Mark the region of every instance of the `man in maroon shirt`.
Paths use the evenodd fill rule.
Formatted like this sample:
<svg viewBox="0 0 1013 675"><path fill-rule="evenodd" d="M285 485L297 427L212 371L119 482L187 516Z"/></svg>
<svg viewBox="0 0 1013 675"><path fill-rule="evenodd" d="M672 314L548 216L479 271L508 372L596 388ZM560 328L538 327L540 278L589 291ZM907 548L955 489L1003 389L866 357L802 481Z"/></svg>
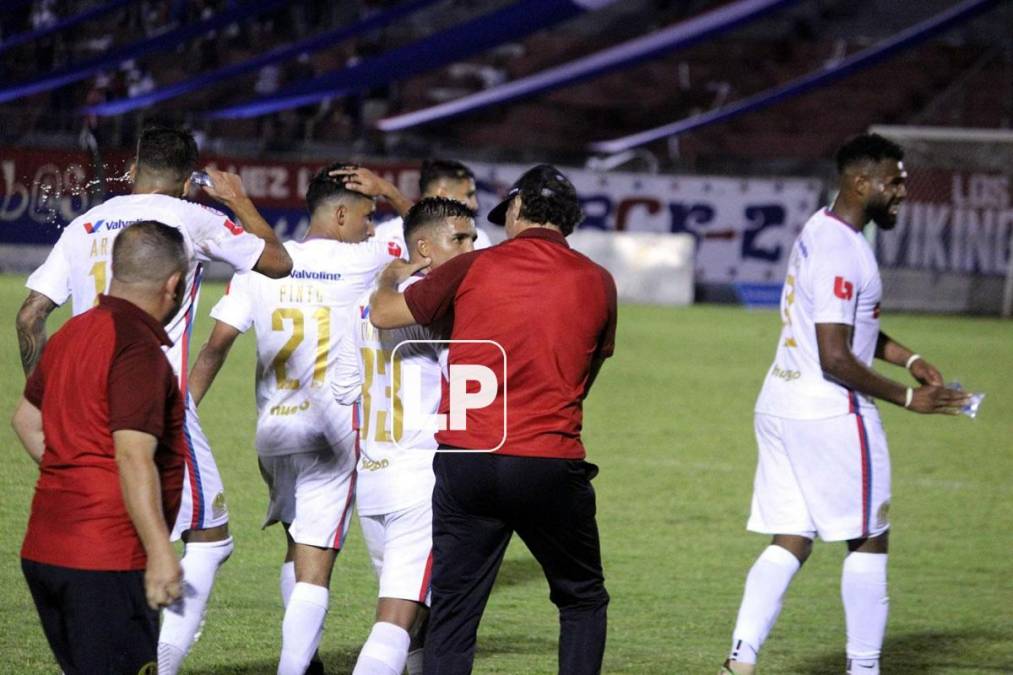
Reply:
<svg viewBox="0 0 1013 675"><path fill-rule="evenodd" d="M616 289L610 273L569 247L565 238L583 218L573 185L555 167L540 165L526 172L489 216L492 223L505 224L508 241L491 248L459 255L399 294L396 284L426 264L394 262L381 276L369 308L372 321L379 329L415 324L429 325L447 316L453 320L448 362L450 383L445 381L440 413L449 413L449 428L436 434L442 450L434 460L432 603L424 666L425 673L470 673L478 625L509 539L517 531L543 568L560 615L559 672L570 674L599 673L605 646L607 594L604 586L592 480L598 467L587 462L581 440L582 404L603 362L613 352L616 323ZM455 367L493 373L497 388L488 406L466 409L464 428L454 428ZM472 402L484 397L467 387Z"/></svg>
<svg viewBox="0 0 1013 675"><path fill-rule="evenodd" d="M182 300L188 262L180 231L149 220L126 229L114 242L110 294L100 296L96 307L68 321L50 340L40 362L28 380L12 421L16 432L40 471L22 552L22 567L50 645L64 673L134 674L154 671L158 630L158 609L180 597L181 569L168 535L180 503L184 461L182 395L162 347L171 344L161 323L175 314Z"/></svg>

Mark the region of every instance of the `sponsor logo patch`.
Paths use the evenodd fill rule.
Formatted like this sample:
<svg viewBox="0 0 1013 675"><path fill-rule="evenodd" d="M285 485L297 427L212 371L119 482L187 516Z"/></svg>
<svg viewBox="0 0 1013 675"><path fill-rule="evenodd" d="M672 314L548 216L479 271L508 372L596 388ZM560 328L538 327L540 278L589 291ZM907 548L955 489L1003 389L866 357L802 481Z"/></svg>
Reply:
<svg viewBox="0 0 1013 675"><path fill-rule="evenodd" d="M97 232L104 228L108 231L113 231L121 229L130 225L136 222L141 222L138 220L113 220L109 221L102 219L93 222L86 222L82 225L88 234L92 234Z"/></svg>
<svg viewBox="0 0 1013 675"><path fill-rule="evenodd" d="M846 280L843 277L837 276L834 281L834 292L835 296L843 300L851 300L853 296L854 284Z"/></svg>
<svg viewBox="0 0 1013 675"><path fill-rule="evenodd" d="M227 512L226 501L224 492L219 492L214 498L212 502L212 513L215 518L222 516Z"/></svg>

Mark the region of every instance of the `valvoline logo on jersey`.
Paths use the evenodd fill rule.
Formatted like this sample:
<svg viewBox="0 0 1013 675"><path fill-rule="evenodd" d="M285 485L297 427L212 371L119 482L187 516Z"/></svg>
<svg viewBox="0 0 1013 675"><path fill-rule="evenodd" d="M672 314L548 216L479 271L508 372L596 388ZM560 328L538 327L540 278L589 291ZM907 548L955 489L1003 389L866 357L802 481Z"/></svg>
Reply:
<svg viewBox="0 0 1013 675"><path fill-rule="evenodd" d="M93 222L85 222L83 226L85 230L89 235L100 231L103 227L108 231L112 231L121 229L139 221L137 220L113 220L109 221L102 219Z"/></svg>
<svg viewBox="0 0 1013 675"><path fill-rule="evenodd" d="M342 278L340 273L332 272L325 272L310 270L293 270L290 276L293 279L308 280L331 281L337 281Z"/></svg>

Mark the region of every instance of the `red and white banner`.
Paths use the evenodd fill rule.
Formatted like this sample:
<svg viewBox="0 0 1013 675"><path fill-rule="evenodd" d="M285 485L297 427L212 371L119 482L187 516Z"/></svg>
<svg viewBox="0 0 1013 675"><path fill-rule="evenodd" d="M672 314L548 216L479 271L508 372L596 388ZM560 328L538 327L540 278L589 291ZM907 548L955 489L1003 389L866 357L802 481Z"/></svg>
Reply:
<svg viewBox="0 0 1013 675"><path fill-rule="evenodd" d="M975 275L992 276L1005 274L1009 264L1011 230L1013 226L1013 204L1011 200L1009 175L926 169L914 169L909 171L907 200L901 209L896 227L892 230L879 232L877 238L877 254L882 267Z"/></svg>
<svg viewBox="0 0 1013 675"><path fill-rule="evenodd" d="M818 208L822 186L817 180L645 175L626 173L600 173L579 169L561 168L577 188L586 218L581 228L592 230L691 234L695 242L696 281L706 283L782 283L789 246L809 215ZM98 178L87 153L0 148L0 244L51 244L62 227L103 198ZM310 179L326 162L267 161L208 156L205 163L241 174L245 188L261 212L283 237L301 237L309 223L303 200ZM496 236L496 227L486 222L484 216L504 195L513 181L528 167L518 165L474 164L482 214L479 224ZM394 184L409 198L418 198L418 163L367 164ZM107 194L125 193L129 187L125 178L131 155L121 152L106 157L102 171Z"/></svg>

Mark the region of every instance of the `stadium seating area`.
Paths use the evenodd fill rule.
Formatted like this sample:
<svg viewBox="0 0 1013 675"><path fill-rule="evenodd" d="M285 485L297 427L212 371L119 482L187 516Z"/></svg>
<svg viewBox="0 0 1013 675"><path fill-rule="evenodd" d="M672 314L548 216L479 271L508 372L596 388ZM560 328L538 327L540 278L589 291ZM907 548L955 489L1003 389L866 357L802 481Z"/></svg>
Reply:
<svg viewBox="0 0 1013 675"><path fill-rule="evenodd" d="M339 146L358 154L403 156L435 148L477 158L519 160L548 154L562 161L583 161L574 149L587 142L631 133L707 110L780 84L852 54L899 28L875 20L875 12L858 20L849 3L834 0L806 3L806 11L766 19L733 40L715 39L626 70L494 110L384 138L370 124L386 114L418 109L556 65L642 33L644 25L661 27L722 3L713 0L688 3L642 0L571 22L561 31L543 32L454 65L371 92L255 119L208 123L193 113L265 94L423 36L463 18L508 3L444 2L365 39L340 44L165 102L157 115L194 125L207 137L242 153L291 152L314 154ZM682 136L677 143L657 143L649 147L665 167L720 171L731 161L737 171L749 171L750 162L777 159L806 161L825 156L841 135L864 129L871 123L923 123L995 128L1009 124L1013 88L1009 58L1000 45L967 40L968 31L953 39L932 41L867 71L757 113ZM242 61L266 50L393 6L395 1L363 0L356 3L295 3L193 40L170 56L160 52L120 64L119 68L0 108L0 141L38 145L63 142L87 128L106 147L129 145L138 123L151 112L108 119L80 116L80 105L130 96L185 79L192 73ZM227 9L226 0L145 0L3 55L1 76L8 82L20 82ZM86 0L56 3L52 0L34 0L6 13L0 31L6 37L41 27L100 4ZM939 9L932 2L920 4L926 11ZM504 148L503 138L518 140Z"/></svg>

